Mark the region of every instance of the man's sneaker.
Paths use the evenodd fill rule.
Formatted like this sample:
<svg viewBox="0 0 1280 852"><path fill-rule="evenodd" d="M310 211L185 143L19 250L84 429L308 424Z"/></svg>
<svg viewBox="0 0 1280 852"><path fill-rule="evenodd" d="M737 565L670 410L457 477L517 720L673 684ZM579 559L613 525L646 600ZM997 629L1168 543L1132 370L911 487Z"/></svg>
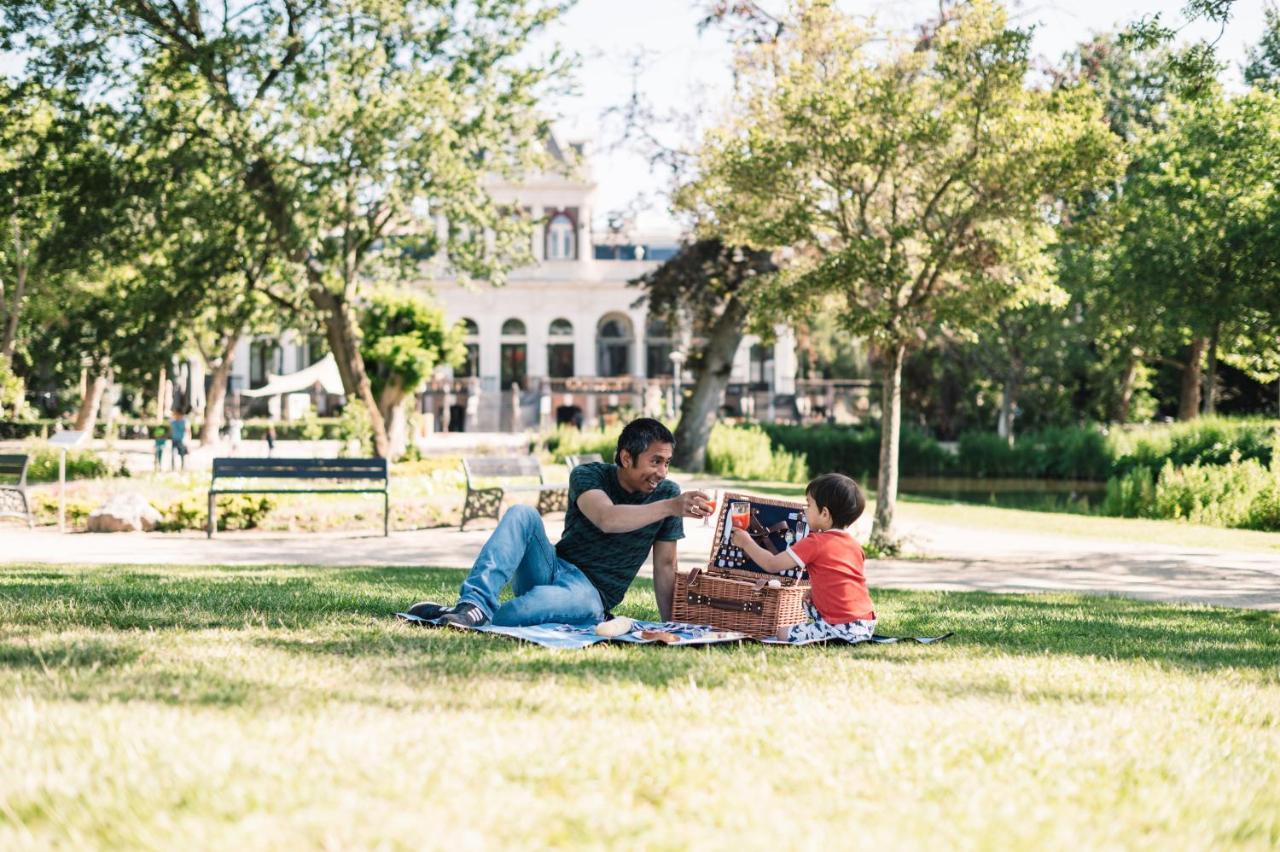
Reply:
<svg viewBox="0 0 1280 852"><path fill-rule="evenodd" d="M463 602L454 607L441 618L441 624L472 628L481 626L489 622L489 618L477 605L467 602Z"/></svg>
<svg viewBox="0 0 1280 852"><path fill-rule="evenodd" d="M428 620L434 620L451 611L454 608L428 601L423 601L415 604L407 610L407 614Z"/></svg>

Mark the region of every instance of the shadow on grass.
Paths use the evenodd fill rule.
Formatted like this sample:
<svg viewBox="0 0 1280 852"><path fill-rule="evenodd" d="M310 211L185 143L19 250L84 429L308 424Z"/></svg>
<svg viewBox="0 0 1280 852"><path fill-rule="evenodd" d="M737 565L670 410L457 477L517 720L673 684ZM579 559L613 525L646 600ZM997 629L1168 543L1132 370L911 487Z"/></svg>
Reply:
<svg viewBox="0 0 1280 852"><path fill-rule="evenodd" d="M51 571L43 567L0 569L0 624L60 631L71 625L119 630L187 630L260 628L311 631L315 640L282 634L258 641L291 653L393 659L397 668L448 676L482 675L519 678L555 677L626 681L657 685L696 676L700 683L735 677L738 659L752 658L763 650L755 645L670 649L610 646L577 651L550 652L504 638L411 627L394 622L393 614L421 598L454 601L462 571L425 568L263 568L157 569L122 567ZM882 634L931 635L956 631L940 653L967 648L981 654L1070 655L1094 658L1148 661L1183 670L1209 670L1229 667L1274 670L1280 657L1280 613L1143 602L1129 599L1057 593L1029 595L892 590L874 590ZM635 583L618 612L638 618L656 618L650 581ZM892 648L875 648L877 660L917 661L917 653L898 653ZM67 657L69 665L90 665L98 652L87 646ZM117 646L104 642L101 666L127 660ZM33 665L19 644L6 646L13 665ZM766 654L812 654L801 650L767 649ZM823 653L854 654L867 649L840 648Z"/></svg>

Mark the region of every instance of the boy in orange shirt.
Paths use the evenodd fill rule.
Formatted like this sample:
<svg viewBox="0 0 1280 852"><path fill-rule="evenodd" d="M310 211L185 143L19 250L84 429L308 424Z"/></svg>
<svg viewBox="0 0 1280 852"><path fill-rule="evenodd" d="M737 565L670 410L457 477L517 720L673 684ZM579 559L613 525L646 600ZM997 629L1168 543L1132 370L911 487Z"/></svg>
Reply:
<svg viewBox="0 0 1280 852"><path fill-rule="evenodd" d="M771 573L797 569L807 571L811 585L811 597L806 598L805 607L812 622L781 626L776 634L779 640L793 642L831 638L854 642L869 640L874 634L876 617L867 588L864 573L865 558L861 547L847 530L865 509L865 498L854 480L841 474L824 474L810 482L806 490L806 517L811 533L779 554L771 554L758 544L745 529L733 529L732 540L752 562Z"/></svg>

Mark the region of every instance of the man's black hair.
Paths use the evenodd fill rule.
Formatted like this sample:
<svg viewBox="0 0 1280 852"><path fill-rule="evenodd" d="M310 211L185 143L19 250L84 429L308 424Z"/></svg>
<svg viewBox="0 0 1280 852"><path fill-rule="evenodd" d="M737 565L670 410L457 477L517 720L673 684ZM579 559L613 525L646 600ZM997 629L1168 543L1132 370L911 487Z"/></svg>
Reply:
<svg viewBox="0 0 1280 852"><path fill-rule="evenodd" d="M674 444L675 440L669 429L657 420L649 418L639 418L627 424L619 437L615 454L615 464L622 465L621 452L627 451L634 465L647 447L654 442Z"/></svg>
<svg viewBox="0 0 1280 852"><path fill-rule="evenodd" d="M864 510L866 503L865 498L856 482L849 477L842 474L833 473L818 476L809 483L806 490L806 495L812 497L818 509L825 509L830 513L834 528L845 528L854 523Z"/></svg>

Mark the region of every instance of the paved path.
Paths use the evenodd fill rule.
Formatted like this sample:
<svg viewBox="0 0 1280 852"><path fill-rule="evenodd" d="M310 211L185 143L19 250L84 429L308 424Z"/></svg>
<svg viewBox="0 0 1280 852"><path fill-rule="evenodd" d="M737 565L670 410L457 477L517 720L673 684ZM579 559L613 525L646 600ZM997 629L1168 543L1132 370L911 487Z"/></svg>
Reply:
<svg viewBox="0 0 1280 852"><path fill-rule="evenodd" d="M1121 595L1150 600L1194 602L1280 611L1280 555L1254 552L1233 552L955 527L912 519L906 506L900 508L900 525L919 549L938 558L870 561L868 579L875 587L1018 592L1057 590ZM265 564L469 566L492 525L460 532L453 528L394 533L387 539L371 530L367 535L344 533L298 534L243 532L223 534L209 541L200 533L166 534L58 534L50 529L27 530L13 523L0 523L0 564L33 562L96 564ZM682 566L702 565L710 548L711 529L689 520L680 550ZM548 531L553 541L559 537L562 521L548 518Z"/></svg>

